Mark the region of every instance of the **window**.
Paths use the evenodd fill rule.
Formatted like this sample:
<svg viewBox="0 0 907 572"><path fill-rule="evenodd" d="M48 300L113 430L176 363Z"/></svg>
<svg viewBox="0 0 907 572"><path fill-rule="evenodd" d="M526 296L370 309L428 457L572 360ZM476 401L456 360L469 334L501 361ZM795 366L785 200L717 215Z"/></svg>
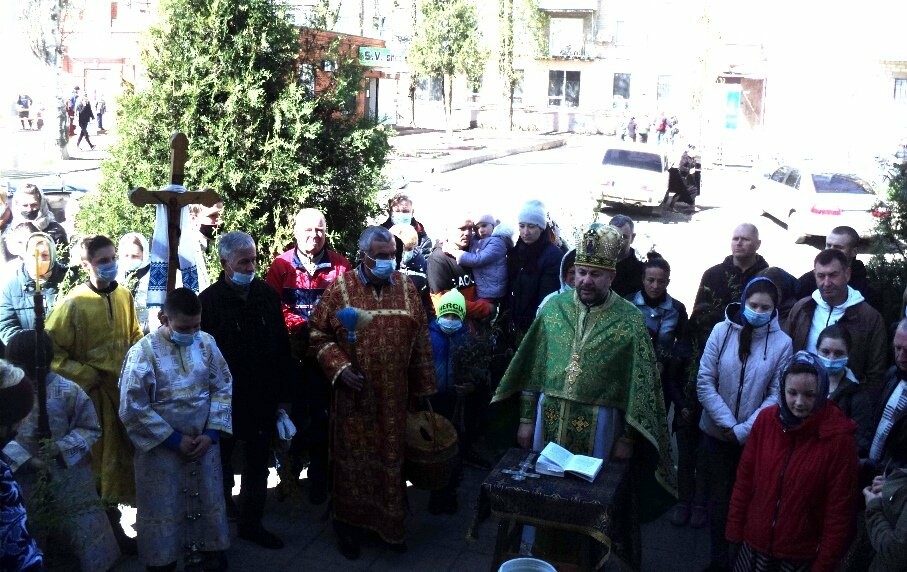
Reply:
<svg viewBox="0 0 907 572"><path fill-rule="evenodd" d="M419 80L415 98L419 100L436 101L442 101L444 86L443 77L439 76L435 76L430 78L423 78Z"/></svg>
<svg viewBox="0 0 907 572"><path fill-rule="evenodd" d="M512 100L513 104L521 104L523 99L523 92L524 70L514 70L514 74L516 78L513 89Z"/></svg>
<svg viewBox="0 0 907 572"><path fill-rule="evenodd" d="M799 170L793 169L787 177L784 182L785 185L795 188L799 188L801 176Z"/></svg>
<svg viewBox="0 0 907 572"><path fill-rule="evenodd" d="M623 37L625 33L625 22L621 20L615 21L613 39L613 44L619 45L623 43Z"/></svg>
<svg viewBox="0 0 907 572"><path fill-rule="evenodd" d="M576 71L549 70L548 105L552 107L579 107L580 85L580 72Z"/></svg>
<svg viewBox="0 0 907 572"><path fill-rule="evenodd" d="M833 193L856 194L874 194L870 184L855 176L833 173L822 173L812 175L813 184L817 193Z"/></svg>
<svg viewBox="0 0 907 572"><path fill-rule="evenodd" d="M665 167L663 158L657 154L653 153L643 152L621 149L608 149L605 154L602 161L602 165L610 165L645 170L661 173Z"/></svg>
<svg viewBox="0 0 907 572"><path fill-rule="evenodd" d="M896 78L894 81L894 100L898 103L907 104L907 78Z"/></svg>
<svg viewBox="0 0 907 572"><path fill-rule="evenodd" d="M660 103L667 101L670 96L672 80L672 76L668 75L658 75L657 92L657 102Z"/></svg>
<svg viewBox="0 0 907 572"><path fill-rule="evenodd" d="M299 68L299 81L308 96L314 96L315 92L315 85L316 73L314 65L306 63L300 63Z"/></svg>
<svg viewBox="0 0 907 572"><path fill-rule="evenodd" d="M630 100L630 89L631 75L626 73L615 73L613 81L613 94L615 101L619 98L626 100Z"/></svg>
<svg viewBox="0 0 907 572"><path fill-rule="evenodd" d="M567 18L551 17L549 27L549 52L551 56L572 57L584 55L584 21L580 18Z"/></svg>
<svg viewBox="0 0 907 572"><path fill-rule="evenodd" d="M785 180L785 178L789 173L791 169L788 167L780 167L771 175L770 179L776 182L781 183Z"/></svg>

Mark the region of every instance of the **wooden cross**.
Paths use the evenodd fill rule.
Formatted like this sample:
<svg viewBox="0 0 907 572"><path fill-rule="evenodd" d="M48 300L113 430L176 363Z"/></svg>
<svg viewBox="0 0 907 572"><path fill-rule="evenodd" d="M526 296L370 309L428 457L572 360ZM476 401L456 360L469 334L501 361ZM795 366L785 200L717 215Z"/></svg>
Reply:
<svg viewBox="0 0 907 572"><path fill-rule="evenodd" d="M129 192L129 200L136 206L156 205L161 204L167 206L168 246L168 259L167 292L173 291L176 283L176 272L179 267L178 249L181 231L180 224L180 212L183 207L190 204L201 204L210 208L223 200L213 189L207 188L201 191L187 192L164 189L155 191L139 187ZM170 176L170 184L182 186L185 178L184 169L187 157L188 140L185 134L176 131L170 138L171 157Z"/></svg>

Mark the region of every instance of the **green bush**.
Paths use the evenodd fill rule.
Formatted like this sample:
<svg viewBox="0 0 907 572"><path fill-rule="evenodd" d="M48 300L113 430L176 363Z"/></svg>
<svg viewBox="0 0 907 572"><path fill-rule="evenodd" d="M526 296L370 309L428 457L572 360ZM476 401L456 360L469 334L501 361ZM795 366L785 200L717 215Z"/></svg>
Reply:
<svg viewBox="0 0 907 572"><path fill-rule="evenodd" d="M904 317L902 313L902 298L907 280L907 164L901 163L893 166L888 176L889 185L886 204L890 212L888 217L880 218L876 228L876 235L873 245L873 256L867 268L869 280L878 287L880 297L879 310L888 323L892 323Z"/></svg>
<svg viewBox="0 0 907 572"><path fill-rule="evenodd" d="M385 128L349 112L346 106L360 89L363 74L357 62L334 45L315 55L338 63L329 89L316 96L298 81L300 65L300 32L289 18L284 2L276 0L246 0L242 2L212 2L208 0L170 0L162 3L162 25L150 32L150 46L145 55L150 85L127 92L119 101L118 127L121 137L102 166L100 190L85 197L77 221L84 234L103 233L115 239L132 230L151 236L155 209L130 205L126 194L135 187L157 188L169 183L169 137L178 130L190 139L184 185L191 190L211 187L224 198L223 229L248 231L258 242L263 265L292 241L292 217L301 205L324 209L333 246L350 255L366 219L377 214L376 194L383 184L382 171L390 148Z"/></svg>

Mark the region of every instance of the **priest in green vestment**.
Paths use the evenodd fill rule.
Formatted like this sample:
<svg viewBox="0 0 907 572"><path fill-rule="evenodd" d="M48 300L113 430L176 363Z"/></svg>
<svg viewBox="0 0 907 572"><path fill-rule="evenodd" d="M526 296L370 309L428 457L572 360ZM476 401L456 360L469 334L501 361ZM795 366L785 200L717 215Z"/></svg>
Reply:
<svg viewBox="0 0 907 572"><path fill-rule="evenodd" d="M606 459L629 460L635 476L644 477L650 484L636 483L643 517L653 517L653 501L667 509L669 499L676 496L674 469L656 358L643 317L637 308L610 290L623 239L619 230L611 226L594 223L577 233L575 290L558 294L547 302L523 339L494 396L493 403L520 393L520 423L517 438L521 447L539 450L552 440L575 453Z"/></svg>

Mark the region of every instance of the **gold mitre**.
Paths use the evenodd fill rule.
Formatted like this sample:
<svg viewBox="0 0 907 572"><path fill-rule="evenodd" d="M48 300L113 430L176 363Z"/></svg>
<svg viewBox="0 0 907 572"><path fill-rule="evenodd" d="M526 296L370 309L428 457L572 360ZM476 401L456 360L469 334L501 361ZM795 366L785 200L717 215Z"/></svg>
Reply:
<svg viewBox="0 0 907 572"><path fill-rule="evenodd" d="M576 234L576 265L595 267L611 270L615 270L616 264L625 245L622 233L616 227L599 223L593 223L579 229Z"/></svg>

